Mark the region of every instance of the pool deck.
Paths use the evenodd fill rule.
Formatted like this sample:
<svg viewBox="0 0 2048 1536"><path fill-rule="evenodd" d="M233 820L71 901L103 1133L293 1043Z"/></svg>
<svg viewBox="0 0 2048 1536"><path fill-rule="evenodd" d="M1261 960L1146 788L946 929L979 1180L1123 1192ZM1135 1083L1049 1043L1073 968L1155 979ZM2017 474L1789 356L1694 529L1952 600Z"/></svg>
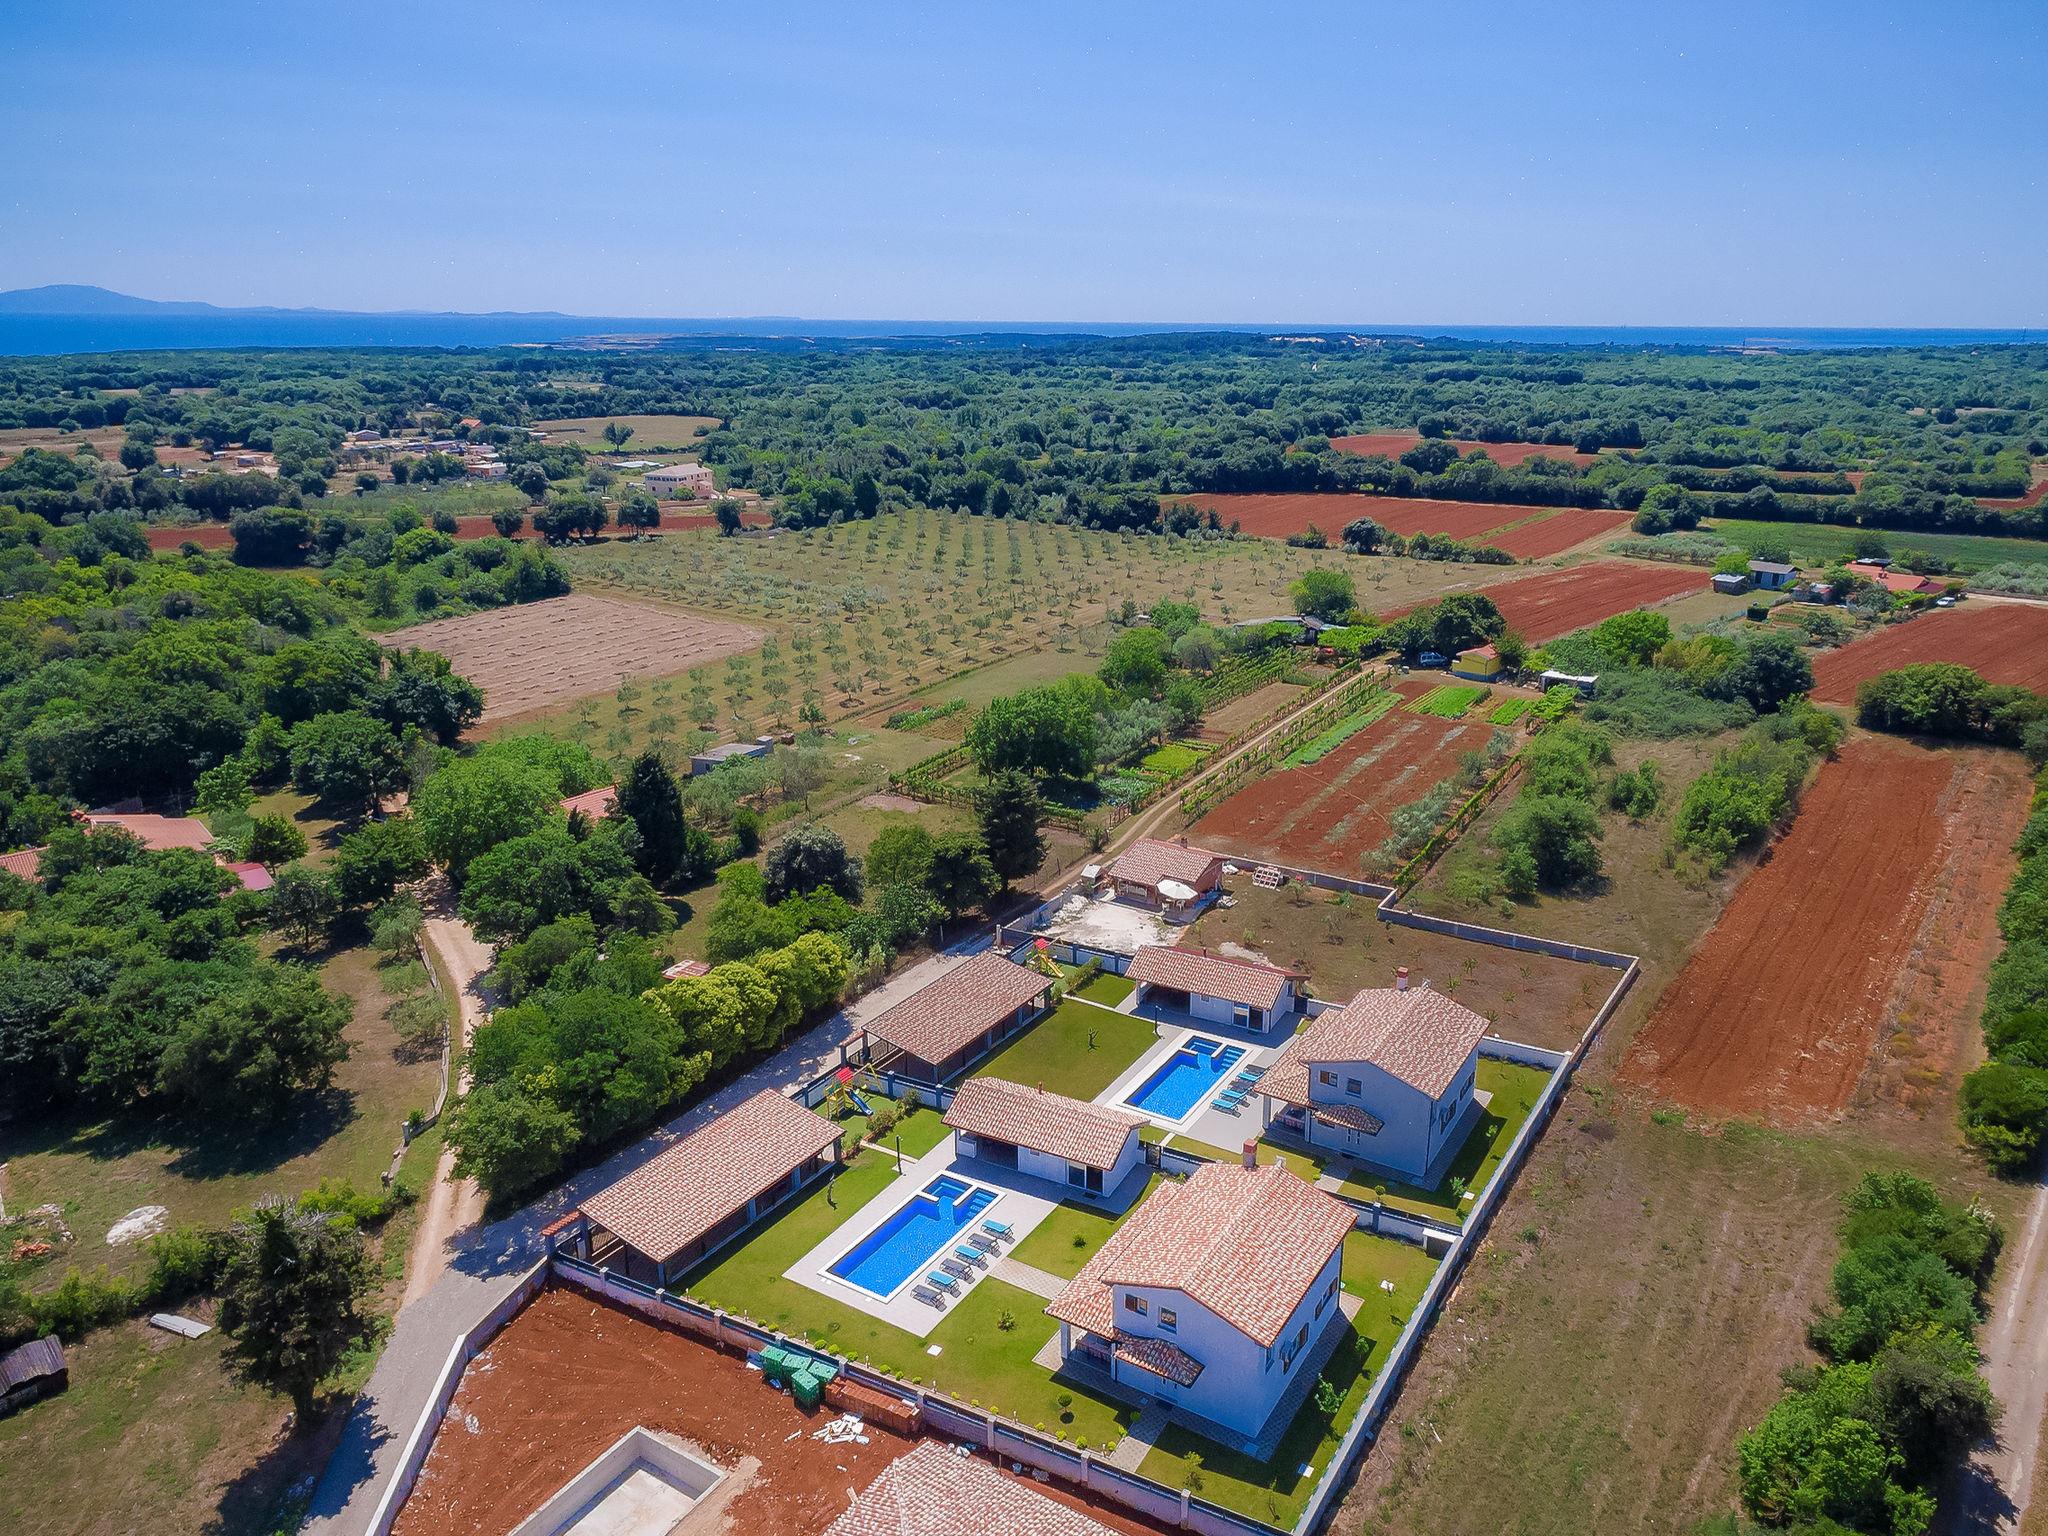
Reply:
<svg viewBox="0 0 2048 1536"><path fill-rule="evenodd" d="M1245 1054L1223 1081L1223 1085L1247 1067L1265 1067L1278 1055L1289 1036L1267 1038L1247 1031L1148 1008L1139 1015L1159 1022L1160 1040L1098 1096L1094 1102L1140 1116L1156 1127L1233 1152L1247 1137L1259 1134L1261 1101L1254 1095L1235 1116L1214 1107L1214 1093L1183 1120L1169 1120L1124 1101L1191 1037L1202 1037L1241 1047Z"/></svg>
<svg viewBox="0 0 2048 1536"><path fill-rule="evenodd" d="M950 1133L935 1149L914 1160L905 1159L903 1173L878 1196L786 1271L784 1277L924 1339L995 1266L975 1266L976 1279L963 1282L943 1311L915 1298L913 1283L886 1300L831 1274L828 1267L943 1174L995 1190L997 1198L983 1215L1009 1224L1013 1236L1001 1244L1005 1256L1047 1217L1069 1194L1062 1186L976 1159L958 1157ZM1137 1198L1146 1185L1148 1170L1141 1166L1102 1206L1118 1212ZM928 1268L952 1252L950 1243Z"/></svg>

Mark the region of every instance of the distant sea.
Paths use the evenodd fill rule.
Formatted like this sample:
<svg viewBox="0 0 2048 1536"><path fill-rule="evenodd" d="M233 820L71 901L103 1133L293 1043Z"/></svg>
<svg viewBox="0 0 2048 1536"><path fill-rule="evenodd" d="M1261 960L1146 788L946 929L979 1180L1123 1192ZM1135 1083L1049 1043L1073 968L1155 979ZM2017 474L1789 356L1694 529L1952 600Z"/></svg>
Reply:
<svg viewBox="0 0 2048 1536"><path fill-rule="evenodd" d="M990 346L1021 345L1027 337L1129 336L1186 332L1299 335L1317 333L1396 335L1540 346L1603 347L1760 347L1799 351L1997 345L2048 340L2045 330L1497 326L1287 323L1270 325L817 321L773 317L741 319L231 311L215 315L0 315L0 355L49 355L149 350L336 347L475 348L558 343L605 337L661 338L668 347L726 347L764 341L783 351L813 344L917 346L942 337L973 337Z"/></svg>

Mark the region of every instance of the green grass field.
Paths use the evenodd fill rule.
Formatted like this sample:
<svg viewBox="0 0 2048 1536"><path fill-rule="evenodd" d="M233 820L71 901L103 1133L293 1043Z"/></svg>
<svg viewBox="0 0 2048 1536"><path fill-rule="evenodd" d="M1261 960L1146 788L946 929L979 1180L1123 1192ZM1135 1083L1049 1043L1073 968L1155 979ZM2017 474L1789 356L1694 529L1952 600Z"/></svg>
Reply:
<svg viewBox="0 0 2048 1536"><path fill-rule="evenodd" d="M974 1075L1000 1077L1090 1102L1158 1040L1157 1029L1151 1022L1071 998L989 1060Z"/></svg>
<svg viewBox="0 0 2048 1536"><path fill-rule="evenodd" d="M1410 702L1407 707L1412 712L1429 715L1449 720L1458 720L1485 696L1489 690L1481 686L1459 685L1442 685L1432 689Z"/></svg>
<svg viewBox="0 0 2048 1536"><path fill-rule="evenodd" d="M1489 723L1497 725L1511 724L1518 720L1534 706L1532 700L1517 698L1510 700L1491 711L1487 717Z"/></svg>
<svg viewBox="0 0 2048 1536"><path fill-rule="evenodd" d="M1062 1203L1016 1246L1012 1256L1024 1263L1068 1279L1075 1275L1137 1206L1136 1201L1122 1216L1072 1203ZM1161 1176L1155 1174L1147 1185L1146 1194L1160 1182Z"/></svg>
<svg viewBox="0 0 2048 1536"><path fill-rule="evenodd" d="M1138 766L1148 772L1169 776L1196 767L1207 755L1206 748L1179 742L1168 742L1140 759Z"/></svg>
<svg viewBox="0 0 2048 1536"><path fill-rule="evenodd" d="M1746 549L1760 539L1787 542L1796 560L1809 564L1829 564L1852 557L1856 538L1877 532L1896 560L1915 550L1951 561L1964 573L2008 562L2048 563L2048 540L1886 530L1865 530L1828 524L1716 519L1701 524L1701 528Z"/></svg>

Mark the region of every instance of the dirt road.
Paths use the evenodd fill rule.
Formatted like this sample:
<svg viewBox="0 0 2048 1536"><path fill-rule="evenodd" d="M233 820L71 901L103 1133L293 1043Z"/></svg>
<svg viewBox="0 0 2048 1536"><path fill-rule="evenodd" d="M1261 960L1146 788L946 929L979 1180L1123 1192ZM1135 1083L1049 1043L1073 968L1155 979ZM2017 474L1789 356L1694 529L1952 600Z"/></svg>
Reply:
<svg viewBox="0 0 2048 1536"><path fill-rule="evenodd" d="M2048 1397L2048 1179L2036 1184L2021 1230L2013 1235L2002 1262L2003 1278L1988 1327L1980 1335L1987 1380L2006 1411L1997 1444L1978 1449L1947 1508L1952 1512L1946 1529L1971 1536L2010 1536L2021 1529L2032 1492Z"/></svg>
<svg viewBox="0 0 2048 1536"><path fill-rule="evenodd" d="M492 964L491 949L456 915L453 891L445 876L437 872L425 885L420 895L426 915L421 940L457 995L459 1010L458 1055L465 1052L476 1027L487 1019L491 1005L482 989L482 979ZM455 1235L481 1219L486 1201L475 1181L454 1178L452 1149L444 1148L423 1208L407 1267L407 1279L401 1305L409 1304L430 1290L446 1267ZM460 1072L443 1107L443 1123L469 1082L466 1068Z"/></svg>

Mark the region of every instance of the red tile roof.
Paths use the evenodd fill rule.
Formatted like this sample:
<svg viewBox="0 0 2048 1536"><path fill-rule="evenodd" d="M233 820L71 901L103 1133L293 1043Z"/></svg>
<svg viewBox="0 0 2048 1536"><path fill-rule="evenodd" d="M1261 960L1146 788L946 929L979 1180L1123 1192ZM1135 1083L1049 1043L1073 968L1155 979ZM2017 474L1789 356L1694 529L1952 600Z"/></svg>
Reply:
<svg viewBox="0 0 2048 1536"><path fill-rule="evenodd" d="M610 815L616 802L616 786L609 785L564 798L559 803L565 815L580 811L590 820L602 820Z"/></svg>
<svg viewBox="0 0 2048 1536"><path fill-rule="evenodd" d="M1288 972L1274 967L1179 946L1143 946L1138 949L1126 973L1131 980L1214 997L1251 1007L1274 1009L1288 992L1293 978Z"/></svg>
<svg viewBox="0 0 2048 1536"><path fill-rule="evenodd" d="M1050 1315L1112 1340L1118 1339L1112 1287L1119 1285L1178 1290L1261 1345L1270 1346L1355 1222L1352 1208L1309 1185L1281 1163L1249 1169L1237 1164L1206 1163L1183 1185L1161 1183L1120 1226L1046 1310Z"/></svg>
<svg viewBox="0 0 2048 1536"><path fill-rule="evenodd" d="M924 1441L889 1465L824 1532L822 1536L1115 1536L1111 1528L1036 1490L1027 1479L1011 1476L976 1456L961 1455L934 1441Z"/></svg>
<svg viewBox="0 0 2048 1536"><path fill-rule="evenodd" d="M0 855L0 869L31 882L39 881L39 862L43 849L41 846Z"/></svg>
<svg viewBox="0 0 2048 1536"><path fill-rule="evenodd" d="M862 1027L868 1032L928 1063L939 1063L971 1043L1024 1005L1045 994L1053 983L1047 976L1025 968L990 950L944 973Z"/></svg>
<svg viewBox="0 0 2048 1536"><path fill-rule="evenodd" d="M666 1262L839 1138L838 1127L774 1090L765 1089L669 1147L634 1172L580 1203L586 1216L656 1263Z"/></svg>
<svg viewBox="0 0 2048 1536"><path fill-rule="evenodd" d="M1942 585L1932 578L1917 573L1879 566L1863 562L1851 561L1846 567L1853 575L1881 586L1890 592L1909 594L1938 591Z"/></svg>
<svg viewBox="0 0 2048 1536"><path fill-rule="evenodd" d="M1311 1068L1318 1064L1369 1063L1434 1100L1446 1092L1487 1031L1486 1019L1424 983L1402 991L1390 988L1364 989L1342 1008L1325 1011L1296 1034L1258 1083L1259 1093L1292 1104L1308 1106Z"/></svg>
<svg viewBox="0 0 2048 1536"><path fill-rule="evenodd" d="M675 962L663 970L663 977L670 980L708 975L711 968L705 961L685 958Z"/></svg>
<svg viewBox="0 0 2048 1536"><path fill-rule="evenodd" d="M1107 1171L1114 1167L1143 1120L1131 1114L994 1077L977 1077L962 1084L942 1119L948 1127L974 1135L984 1135L1085 1166Z"/></svg>
<svg viewBox="0 0 2048 1536"><path fill-rule="evenodd" d="M1142 839L1117 858L1107 871L1111 880L1126 881L1155 890L1162 881L1173 880L1189 886L1198 892L1208 889L1220 880L1222 856L1209 850L1158 839Z"/></svg>
<svg viewBox="0 0 2048 1536"><path fill-rule="evenodd" d="M252 892L259 892L271 889L275 883L274 877L266 867L259 862L226 862L222 865L236 876L244 888Z"/></svg>
<svg viewBox="0 0 2048 1536"><path fill-rule="evenodd" d="M1111 1345L1116 1358L1170 1380L1183 1387L1193 1386L1205 1367L1186 1351L1165 1340L1149 1337L1119 1333Z"/></svg>
<svg viewBox="0 0 2048 1536"><path fill-rule="evenodd" d="M94 827L116 826L126 831L152 850L183 848L205 850L213 840L213 835L204 822L194 817L169 817L147 814L89 814L84 818Z"/></svg>

